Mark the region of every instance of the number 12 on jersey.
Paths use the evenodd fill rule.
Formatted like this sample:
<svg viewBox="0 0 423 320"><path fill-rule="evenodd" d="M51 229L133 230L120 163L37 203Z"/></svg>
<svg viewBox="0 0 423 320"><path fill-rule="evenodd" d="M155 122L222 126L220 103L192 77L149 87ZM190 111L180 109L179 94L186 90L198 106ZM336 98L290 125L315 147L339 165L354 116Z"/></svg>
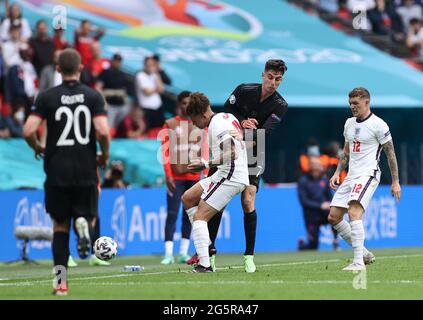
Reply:
<svg viewBox="0 0 423 320"><path fill-rule="evenodd" d="M353 152L360 152L361 149L360 146L361 145L359 141L353 141Z"/></svg>
<svg viewBox="0 0 423 320"><path fill-rule="evenodd" d="M362 184L354 184L354 186L352 190L352 193L360 193L360 192L362 188Z"/></svg>

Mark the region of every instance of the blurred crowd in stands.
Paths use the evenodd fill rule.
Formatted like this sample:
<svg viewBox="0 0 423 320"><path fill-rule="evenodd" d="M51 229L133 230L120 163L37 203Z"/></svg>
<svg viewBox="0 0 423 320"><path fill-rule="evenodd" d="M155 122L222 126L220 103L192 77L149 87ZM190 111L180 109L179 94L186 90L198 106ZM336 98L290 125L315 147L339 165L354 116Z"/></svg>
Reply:
<svg viewBox="0 0 423 320"><path fill-rule="evenodd" d="M365 41L393 55L406 59L407 63L423 71L423 0L288 0L310 13L318 15L332 26L351 34L360 36Z"/></svg>
<svg viewBox="0 0 423 320"><path fill-rule="evenodd" d="M66 38L63 29L50 29L47 20L38 20L32 30L29 22L22 14L21 8L16 2L8 7L7 16L3 18L0 27L1 47L0 58L0 138L17 137L22 137L22 127L29 110L38 93L60 84L62 80L60 75L56 70L57 59L62 49L73 46L81 55L83 67L81 74L81 82L100 91L106 100L108 111L108 119L111 129L111 137L143 139L156 137L165 120L162 104L162 95L165 90L164 85L171 85L171 79L162 68L160 64L160 57L156 55L145 58L143 69L136 73L135 78L121 70L123 58L120 54L115 54L109 59L102 56L100 40L105 33L104 29L94 27L89 20L82 20L79 27L75 30L73 42ZM128 95L133 94L133 98Z"/></svg>
<svg viewBox="0 0 423 320"><path fill-rule="evenodd" d="M80 81L100 91L103 95L107 104L109 121L112 138L128 138L137 139L156 138L165 121L165 106L170 94L165 90L165 85L172 85L170 77L163 69L158 55L145 57L142 69L132 75L122 71L123 57L117 53L110 58L102 57L101 40L105 33L104 29L94 26L87 20L82 20L73 35L73 39L67 38L63 28L54 29L48 20L39 20L32 26L22 14L20 6L15 2L8 6L0 26L0 138L21 137L23 124L37 94L61 83L61 76L56 70L58 57L62 49L73 47L81 54L83 68ZM382 50L402 58L415 67L423 70L423 0L287 0L312 14L317 15L332 26L349 34L358 36ZM306 175L309 157L317 155L329 177L336 167L338 146L333 144L331 149L321 155L316 146L310 145L300 159L301 172ZM178 113L177 100L173 94L170 111L173 115ZM114 173L108 173L112 179L118 176L117 164ZM125 184L120 181L110 183L121 186Z"/></svg>

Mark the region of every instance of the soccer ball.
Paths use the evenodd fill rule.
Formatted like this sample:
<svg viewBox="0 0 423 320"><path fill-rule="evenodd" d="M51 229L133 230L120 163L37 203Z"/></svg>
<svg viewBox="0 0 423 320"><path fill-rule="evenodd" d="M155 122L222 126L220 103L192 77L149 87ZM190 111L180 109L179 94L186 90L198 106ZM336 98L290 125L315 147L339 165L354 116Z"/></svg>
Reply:
<svg viewBox="0 0 423 320"><path fill-rule="evenodd" d="M94 253L96 257L102 260L106 261L111 259L115 257L117 253L117 244L112 238L104 236L102 236L95 241L94 246Z"/></svg>

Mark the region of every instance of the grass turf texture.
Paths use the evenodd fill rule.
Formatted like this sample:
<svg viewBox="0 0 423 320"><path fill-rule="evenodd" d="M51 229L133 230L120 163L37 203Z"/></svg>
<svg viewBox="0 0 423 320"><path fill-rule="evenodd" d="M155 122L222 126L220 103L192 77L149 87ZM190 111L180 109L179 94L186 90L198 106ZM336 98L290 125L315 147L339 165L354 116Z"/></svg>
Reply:
<svg viewBox="0 0 423 320"><path fill-rule="evenodd" d="M366 272L367 288L358 290L353 288L353 279L359 275L340 270L351 261L352 251L348 250L340 252L305 252L256 254L255 259L258 272L251 274L244 273L242 262L242 255L218 255L216 259L218 270L212 274L189 274L185 272L192 268L186 265L178 264L163 266L159 264L161 256L143 256L119 257L112 261L112 267L88 267L88 261L77 260L80 266L69 270L69 293L67 297L55 297L51 295L52 289L51 261L42 261L40 265L0 264L0 299L157 299L161 300L170 299L300 299L423 299L423 248L403 248L398 249L374 250L376 262L368 267ZM123 265L143 265L145 269L138 272L123 272Z"/></svg>

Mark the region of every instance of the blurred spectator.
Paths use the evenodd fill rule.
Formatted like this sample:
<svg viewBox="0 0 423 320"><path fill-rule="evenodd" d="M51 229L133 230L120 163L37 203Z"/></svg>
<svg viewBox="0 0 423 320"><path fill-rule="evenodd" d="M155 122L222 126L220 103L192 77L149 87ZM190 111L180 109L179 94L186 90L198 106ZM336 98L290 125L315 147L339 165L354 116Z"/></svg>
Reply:
<svg viewBox="0 0 423 320"><path fill-rule="evenodd" d="M151 57L146 57L144 60L144 69L136 74L135 87L139 105L143 110L148 131L154 128L162 129L161 128L164 122L164 116L160 94L164 92L164 85L158 73L157 64L155 60Z"/></svg>
<svg viewBox="0 0 423 320"><path fill-rule="evenodd" d="M96 89L102 93L107 103L108 117L109 126L116 129L129 112L129 106L127 102L127 87L128 85L125 73L121 70L122 58L120 54L114 54L111 61L111 67L101 72L96 83Z"/></svg>
<svg viewBox="0 0 423 320"><path fill-rule="evenodd" d="M320 150L318 141L314 138L310 138L307 143L306 148L306 152L300 155L300 160L299 158L300 164L300 168L302 173L307 173L309 170L309 163L310 157L319 157L320 155Z"/></svg>
<svg viewBox="0 0 423 320"><path fill-rule="evenodd" d="M404 28L401 18L395 10L391 2L384 0L376 0L376 7L368 12L367 15L370 21L372 28L373 32L379 35L391 35L393 40L398 41L402 41L405 39Z"/></svg>
<svg viewBox="0 0 423 320"><path fill-rule="evenodd" d="M341 147L339 143L340 142L334 141L330 143L329 143L324 152L320 157L320 160L322 164L326 174L330 178L334 173L335 172L339 162L340 155L342 151ZM343 170L340 175L340 182L342 183L345 178L347 174L346 170Z"/></svg>
<svg viewBox="0 0 423 320"><path fill-rule="evenodd" d="M339 1L337 0L319 0L319 7L327 11L335 14L338 12L339 8Z"/></svg>
<svg viewBox="0 0 423 320"><path fill-rule="evenodd" d="M129 185L123 178L125 168L123 162L119 160L114 160L116 161L112 161L111 166L106 172L104 181L102 185L103 188L111 188L124 189L128 187Z"/></svg>
<svg viewBox="0 0 423 320"><path fill-rule="evenodd" d="M332 199L332 194L329 185L329 181L327 177L324 173L323 167L318 157L312 156L310 159L310 170L301 177L298 183L298 196L303 210L305 225L307 233L307 244L304 243L304 240L300 239L299 244L299 250L314 250L318 249L319 241L320 226L328 224L328 216L330 208L330 202ZM338 249L339 245L336 232L334 230L334 249Z"/></svg>
<svg viewBox="0 0 423 320"><path fill-rule="evenodd" d="M102 57L101 46L100 42L96 41L95 40L92 44L91 48L92 54L92 60L90 66L90 70L93 77L96 80L100 73L109 68L110 68L111 63L109 59L107 58Z"/></svg>
<svg viewBox="0 0 423 320"><path fill-rule="evenodd" d="M23 106L17 108L11 112L10 108L4 108L4 103L1 107L0 118L0 138L17 137L22 137L24 120L25 120L25 110Z"/></svg>
<svg viewBox="0 0 423 320"><path fill-rule="evenodd" d="M163 83L167 85L171 85L172 82L171 79L163 69L162 69L160 60L160 56L157 54L156 54L152 56L153 59L156 63L156 68L158 71L158 73Z"/></svg>
<svg viewBox="0 0 423 320"><path fill-rule="evenodd" d="M7 118L6 122L8 126L11 136L12 137L22 137L23 135L23 127L25 119L25 109L22 105L13 112L12 116Z"/></svg>
<svg viewBox="0 0 423 320"><path fill-rule="evenodd" d="M71 46L70 45L68 41L66 39L64 35L64 31L65 31L63 28L59 27L60 28L55 28L54 31L53 41L56 49L61 50L62 50Z"/></svg>
<svg viewBox="0 0 423 320"><path fill-rule="evenodd" d="M62 82L62 78L61 74L57 71L56 67L58 63L58 58L62 50L55 50L54 54L53 55L53 64L46 65L46 66L42 69L41 74L39 81L39 92L41 92L50 88L61 84Z"/></svg>
<svg viewBox="0 0 423 320"><path fill-rule="evenodd" d="M45 66L53 64L53 54L55 50L55 46L53 41L48 35L48 26L46 20L39 20L36 25L37 32L35 37L30 39L29 43L32 49L32 63L35 69L38 77L40 76L42 70Z"/></svg>
<svg viewBox="0 0 423 320"><path fill-rule="evenodd" d="M407 35L406 43L407 47L411 49L416 51L420 60L423 61L423 35L422 20L417 19L413 17L410 21L409 28Z"/></svg>
<svg viewBox="0 0 423 320"><path fill-rule="evenodd" d="M10 103L14 108L18 105L25 105L26 98L23 74L21 66L23 63L20 52L23 49L28 46L25 42L21 41L20 35L21 31L21 25L19 20L14 20L10 28L10 39L2 44L2 52L4 61L6 77L5 86L5 102Z"/></svg>
<svg viewBox="0 0 423 320"><path fill-rule="evenodd" d="M104 29L100 28L96 29L92 29L90 21L86 20L82 20L79 28L75 30L75 41L74 46L76 50L80 53L81 57L81 61L84 66L88 66L92 62L93 58L92 44L100 39L104 34Z"/></svg>
<svg viewBox="0 0 423 320"><path fill-rule="evenodd" d="M110 63L109 59L101 57L101 45L98 41L94 41L91 45L91 49L92 55L91 61L86 65L85 64L81 74L81 81L87 85L94 88L98 77L100 73L110 67Z"/></svg>
<svg viewBox="0 0 423 320"><path fill-rule="evenodd" d="M37 75L34 67L30 60L31 58L31 48L26 43L24 47L20 50L21 60L22 58L21 68L23 73L24 89L26 97L26 108L33 104L33 100L37 93L36 83L37 81Z"/></svg>
<svg viewBox="0 0 423 320"><path fill-rule="evenodd" d="M20 49L24 46L24 42L21 39L21 32L22 26L19 20L14 20L10 27L8 40L2 43L2 53L6 69L6 72L13 66L21 64L22 60L19 53Z"/></svg>
<svg viewBox="0 0 423 320"><path fill-rule="evenodd" d="M397 12L401 17L403 24L404 27L408 27L409 23L412 18L416 18L420 20L422 20L423 16L422 7L415 2L415 0L405 0L403 5L397 8L396 10Z"/></svg>
<svg viewBox="0 0 423 320"><path fill-rule="evenodd" d="M10 133L10 132L4 119L3 115L0 114L0 138L9 138L11 136Z"/></svg>
<svg viewBox="0 0 423 320"><path fill-rule="evenodd" d="M7 138L11 136L9 128L8 129L7 118L9 117L10 113L10 108L5 108L5 106L1 100L0 98L0 138Z"/></svg>
<svg viewBox="0 0 423 320"><path fill-rule="evenodd" d="M13 3L9 8L8 12L7 17L2 23L0 27L0 36L2 41L8 41L10 38L10 27L15 21L19 21L19 24L23 27L20 36L22 41L27 41L31 37L32 33L28 20L22 17L21 8L17 3Z"/></svg>
<svg viewBox="0 0 423 320"><path fill-rule="evenodd" d="M118 127L114 136L116 138L125 138L138 139L142 139L146 138L146 127L144 119L142 110L137 106L133 106L130 112L123 120Z"/></svg>

